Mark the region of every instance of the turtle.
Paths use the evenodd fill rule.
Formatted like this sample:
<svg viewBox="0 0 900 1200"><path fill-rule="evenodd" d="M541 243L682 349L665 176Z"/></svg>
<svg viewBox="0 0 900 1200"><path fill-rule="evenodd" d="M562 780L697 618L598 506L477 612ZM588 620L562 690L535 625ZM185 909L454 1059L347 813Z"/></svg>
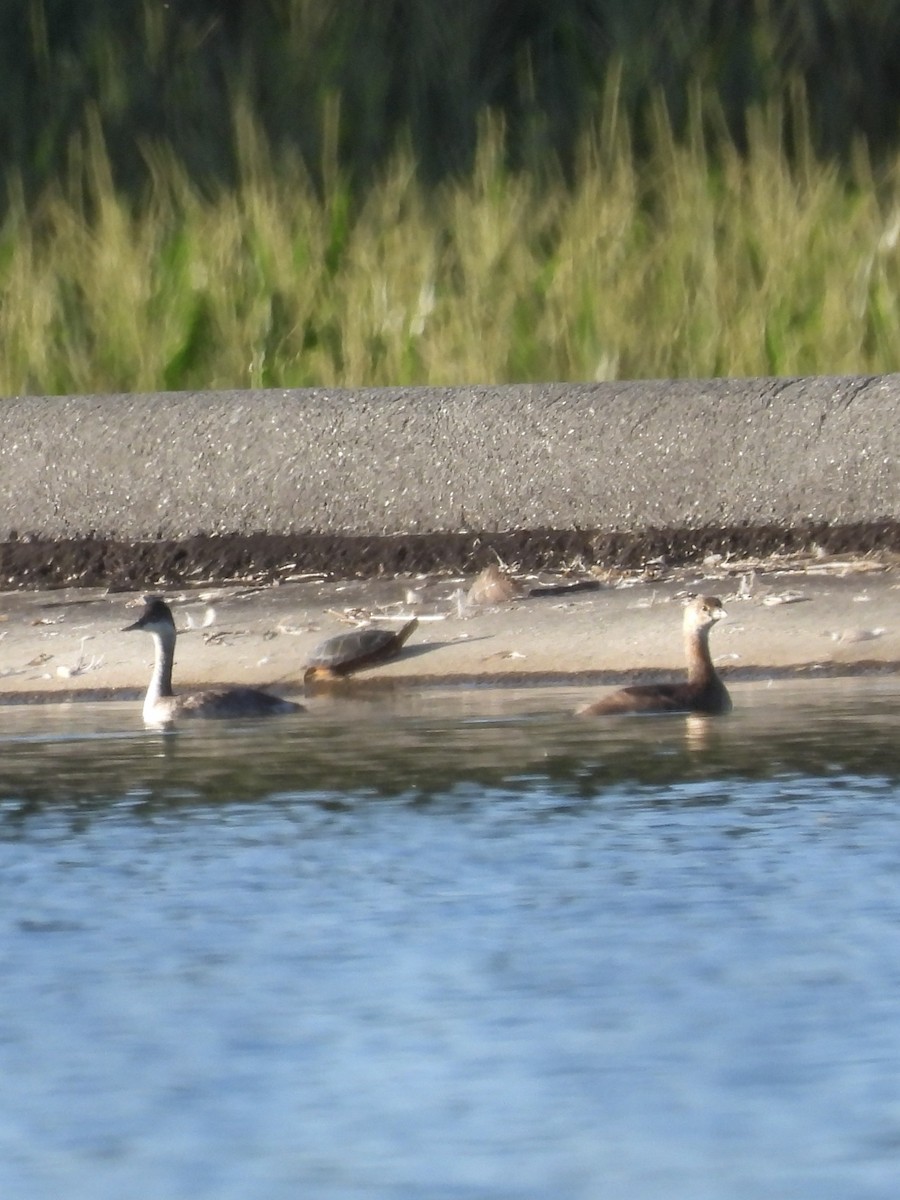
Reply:
<svg viewBox="0 0 900 1200"><path fill-rule="evenodd" d="M353 673L359 670L390 660L398 655L407 639L418 625L418 618L414 618L398 629L392 630L374 627L364 627L330 637L315 647L309 655L303 679L308 682L333 680Z"/></svg>

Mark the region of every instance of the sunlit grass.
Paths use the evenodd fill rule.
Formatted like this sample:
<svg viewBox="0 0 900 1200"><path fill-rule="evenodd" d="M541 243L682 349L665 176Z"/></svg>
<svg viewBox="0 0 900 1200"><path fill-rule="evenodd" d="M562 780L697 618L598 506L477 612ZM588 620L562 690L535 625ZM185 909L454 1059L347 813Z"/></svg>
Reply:
<svg viewBox="0 0 900 1200"><path fill-rule="evenodd" d="M740 155L723 135L711 142L709 114L680 142L660 109L650 153L637 160L611 101L583 142L574 178L513 172L506 165L502 126L485 119L475 166L467 177L430 190L421 183L410 155L401 151L362 198L352 195L338 167L324 167L325 190L314 188L297 162L274 158L247 116L236 117L242 181L215 195L200 195L169 154L148 151L154 183L140 205L114 189L99 127L88 130L65 180L31 208L15 191L0 236L0 392L10 394L244 387L497 383L519 381L880 372L900 369L900 200L896 169L875 180L862 151L852 167L839 170L797 144L788 156L777 111L752 121L749 148Z"/></svg>

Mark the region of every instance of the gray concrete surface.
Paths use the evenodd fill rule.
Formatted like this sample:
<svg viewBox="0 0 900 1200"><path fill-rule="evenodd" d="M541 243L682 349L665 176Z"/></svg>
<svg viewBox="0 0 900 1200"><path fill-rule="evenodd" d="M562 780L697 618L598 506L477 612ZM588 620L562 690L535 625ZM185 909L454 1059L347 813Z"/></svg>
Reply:
<svg viewBox="0 0 900 1200"><path fill-rule="evenodd" d="M360 534L370 536L475 530L697 528L771 524L791 528L812 521L846 524L900 519L900 375L879 377L610 383L425 389L271 391L78 397L22 397L0 400L0 542L17 533L49 538L180 539L200 532Z"/></svg>

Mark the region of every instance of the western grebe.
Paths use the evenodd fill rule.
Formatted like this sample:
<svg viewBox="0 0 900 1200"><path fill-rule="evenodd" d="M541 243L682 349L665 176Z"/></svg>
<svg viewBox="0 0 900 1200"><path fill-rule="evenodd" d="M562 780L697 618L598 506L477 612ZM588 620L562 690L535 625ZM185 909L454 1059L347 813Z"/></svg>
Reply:
<svg viewBox="0 0 900 1200"><path fill-rule="evenodd" d="M155 659L153 671L143 704L143 720L149 725L170 724L178 718L222 719L279 715L304 711L303 706L253 688L211 689L176 696L172 689L172 672L177 633L173 615L168 605L161 598L148 598L143 612L136 622L126 627L124 631L141 630L150 634L155 642Z"/></svg>

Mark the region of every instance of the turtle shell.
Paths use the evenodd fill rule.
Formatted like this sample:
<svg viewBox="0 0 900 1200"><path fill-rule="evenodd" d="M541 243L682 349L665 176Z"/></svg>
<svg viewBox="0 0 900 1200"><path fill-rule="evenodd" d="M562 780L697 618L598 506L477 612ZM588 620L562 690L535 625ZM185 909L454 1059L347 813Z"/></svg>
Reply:
<svg viewBox="0 0 900 1200"><path fill-rule="evenodd" d="M398 654L406 640L419 623L414 619L399 629L393 630L371 627L360 628L328 638L313 649L306 663L307 674L312 676L345 675L362 668L386 661Z"/></svg>

